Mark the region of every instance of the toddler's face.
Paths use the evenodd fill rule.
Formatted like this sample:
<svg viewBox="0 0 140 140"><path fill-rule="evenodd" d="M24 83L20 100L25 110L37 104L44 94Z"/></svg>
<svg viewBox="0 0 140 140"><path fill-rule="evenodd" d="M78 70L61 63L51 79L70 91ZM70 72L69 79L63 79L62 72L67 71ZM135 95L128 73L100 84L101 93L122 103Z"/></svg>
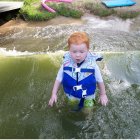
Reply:
<svg viewBox="0 0 140 140"><path fill-rule="evenodd" d="M70 47L69 52L70 50L70 54L75 63L79 63L83 61L86 57L88 52L88 49L85 43L83 43L78 45L74 44L71 44Z"/></svg>

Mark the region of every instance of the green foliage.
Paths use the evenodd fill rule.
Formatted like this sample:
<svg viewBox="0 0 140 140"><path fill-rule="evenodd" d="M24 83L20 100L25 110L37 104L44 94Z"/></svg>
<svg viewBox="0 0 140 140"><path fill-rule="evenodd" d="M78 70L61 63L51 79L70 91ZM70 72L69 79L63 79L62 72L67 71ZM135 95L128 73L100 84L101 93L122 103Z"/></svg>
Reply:
<svg viewBox="0 0 140 140"><path fill-rule="evenodd" d="M137 12L133 11L135 12L131 11L129 12L119 12L118 11L117 16L123 19L134 18L138 16L139 14L140 16L140 12Z"/></svg>
<svg viewBox="0 0 140 140"><path fill-rule="evenodd" d="M45 9L43 7L41 4L41 0L24 0L24 5L20 11L20 14L27 20L39 21L52 19L53 18L59 15L67 17L80 18L83 14L83 12L77 8L77 6L70 3L63 3L49 2L46 4L55 10L56 10L56 13L53 13L49 12ZM130 18L134 18L138 16L140 13L140 12L118 12L114 9L110 8L108 8L104 6L99 3L97 3L86 1L82 6L83 9L85 10L85 9L89 11L95 15L97 15L101 17L105 17L107 16L114 15L124 19Z"/></svg>
<svg viewBox="0 0 140 140"><path fill-rule="evenodd" d="M56 9L59 15L66 16L67 17L80 18L83 14L81 11L73 9L67 6L66 4L62 3L63 4L58 4L60 5L56 7Z"/></svg>
<svg viewBox="0 0 140 140"><path fill-rule="evenodd" d="M88 3L85 3L85 8L95 15L97 15L101 17L106 17L107 16L114 15L119 17L123 19L132 18L133 18L137 17L140 13L140 12L134 12L136 11L132 12L133 11L129 12L128 11L124 12L118 12L111 8L107 8L99 4L94 3L90 2L86 2Z"/></svg>
<svg viewBox="0 0 140 140"><path fill-rule="evenodd" d="M97 4L89 2L85 4L85 8L95 15L97 15L103 17L109 16L116 13L116 11L112 9L107 9L100 5L101 4Z"/></svg>
<svg viewBox="0 0 140 140"><path fill-rule="evenodd" d="M26 6L27 5L31 5L35 2L39 2L39 0L24 0L24 5Z"/></svg>
<svg viewBox="0 0 140 140"><path fill-rule="evenodd" d="M49 12L41 6L41 1L37 0L26 0L24 1L24 5L23 7L20 11L20 13L26 20L39 21L48 20L57 16L58 15L60 15L68 17L79 18L82 16L82 12L78 10L73 9L67 6L69 5L67 4L60 3L62 4L54 3L47 3L49 4L47 5L56 10L56 13L53 13Z"/></svg>
<svg viewBox="0 0 140 140"><path fill-rule="evenodd" d="M28 5L29 6L24 6L20 11L20 12L24 17L26 20L37 21L41 21L48 20L55 17L56 15L56 13L51 13L44 11L46 12L42 11L39 11L39 9L34 7L32 7Z"/></svg>

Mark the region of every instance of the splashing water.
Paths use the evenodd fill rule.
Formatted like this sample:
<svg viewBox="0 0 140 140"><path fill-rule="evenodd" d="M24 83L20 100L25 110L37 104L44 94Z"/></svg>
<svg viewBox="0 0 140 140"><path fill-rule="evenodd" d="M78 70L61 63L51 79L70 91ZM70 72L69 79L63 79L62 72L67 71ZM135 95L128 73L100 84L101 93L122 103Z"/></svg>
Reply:
<svg viewBox="0 0 140 140"><path fill-rule="evenodd" d="M140 66L139 62L140 58L139 46L140 44L140 36L139 31L135 32L129 32L128 29L132 21L110 20L106 21L101 19L82 17L85 23L78 25L64 25L41 27L28 27L24 29L16 28L12 36L10 35L0 39L1 48L0 49L0 127L0 138L36 138L43 139L51 138L64 139L78 138L82 139L105 138L117 139L118 138L131 138L135 139L140 137L140 118L139 120L140 112L140 76L139 72ZM68 111L66 104L65 96L61 87L58 96L58 103L52 108L48 107L48 103L55 78L62 61L67 45L66 41L70 34L75 31L85 31L89 34L91 43L91 52L94 48L96 53L101 53L104 57L103 61L98 63L102 73L106 88L107 93L109 100L109 106L104 107L97 103L96 102L95 110L86 115L81 112L73 113ZM119 22L124 26L130 24L125 29L121 28L120 30L116 27ZM96 98L98 101L98 90ZM112 29L113 27L117 29Z"/></svg>

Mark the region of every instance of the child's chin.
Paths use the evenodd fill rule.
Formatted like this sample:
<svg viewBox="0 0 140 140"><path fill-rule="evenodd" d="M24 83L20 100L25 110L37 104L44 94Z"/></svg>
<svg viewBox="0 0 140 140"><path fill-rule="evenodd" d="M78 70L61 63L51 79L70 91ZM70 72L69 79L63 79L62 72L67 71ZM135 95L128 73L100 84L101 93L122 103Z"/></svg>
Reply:
<svg viewBox="0 0 140 140"><path fill-rule="evenodd" d="M83 61L79 60L76 60L76 63L81 63Z"/></svg>

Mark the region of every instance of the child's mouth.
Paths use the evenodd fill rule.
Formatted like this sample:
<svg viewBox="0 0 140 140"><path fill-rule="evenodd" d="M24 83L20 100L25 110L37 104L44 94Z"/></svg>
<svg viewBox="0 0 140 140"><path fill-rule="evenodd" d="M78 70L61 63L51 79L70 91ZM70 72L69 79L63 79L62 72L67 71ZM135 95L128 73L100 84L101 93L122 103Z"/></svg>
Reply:
<svg viewBox="0 0 140 140"><path fill-rule="evenodd" d="M76 62L80 62L81 60L80 59L76 59Z"/></svg>

